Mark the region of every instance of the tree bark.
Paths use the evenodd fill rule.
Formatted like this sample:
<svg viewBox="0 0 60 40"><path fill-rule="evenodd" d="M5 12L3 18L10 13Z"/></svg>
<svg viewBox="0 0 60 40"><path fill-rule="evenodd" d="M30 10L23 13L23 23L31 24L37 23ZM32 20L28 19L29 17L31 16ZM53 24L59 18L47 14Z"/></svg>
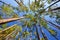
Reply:
<svg viewBox="0 0 60 40"><path fill-rule="evenodd" d="M60 2L59 0L50 5L46 8L45 9L45 10L50 7L59 2Z"/></svg>
<svg viewBox="0 0 60 40"><path fill-rule="evenodd" d="M41 32L43 37L44 37L45 40L48 40L46 34L45 36L45 32L44 34L40 25L39 24L40 29L40 33Z"/></svg>
<svg viewBox="0 0 60 40"><path fill-rule="evenodd" d="M14 18L4 19L0 19L0 24L2 24L14 21L19 20L25 17L21 17L19 18Z"/></svg>
<svg viewBox="0 0 60 40"><path fill-rule="evenodd" d="M59 0L55 2L44 9L42 10L44 11L37 10L41 12L39 13L44 13L46 9L50 7L59 2L60 2ZM56 10L58 9L53 9L50 11Z"/></svg>
<svg viewBox="0 0 60 40"><path fill-rule="evenodd" d="M36 28L36 32L38 40L40 40L40 39L39 35L37 26L35 25L34 27Z"/></svg>
<svg viewBox="0 0 60 40"><path fill-rule="evenodd" d="M52 23L50 24L55 25L53 26L60 30L60 26L57 25L51 22L44 19L47 23Z"/></svg>

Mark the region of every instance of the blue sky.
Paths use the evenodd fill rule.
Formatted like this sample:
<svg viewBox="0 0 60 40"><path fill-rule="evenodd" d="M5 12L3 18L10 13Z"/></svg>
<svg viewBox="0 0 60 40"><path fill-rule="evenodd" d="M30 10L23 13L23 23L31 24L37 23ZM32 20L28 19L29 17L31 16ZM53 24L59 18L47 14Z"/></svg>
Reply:
<svg viewBox="0 0 60 40"><path fill-rule="evenodd" d="M17 7L19 5L13 0L1 0L4 2L8 4L12 4L10 5ZM24 4L27 5L28 5L29 0L24 0ZM30 2L34 1L35 0L30 0Z"/></svg>
<svg viewBox="0 0 60 40"><path fill-rule="evenodd" d="M17 7L19 5L14 0L1 0L4 1L5 3L7 3L7 4L11 4L12 6ZM24 3L26 6L28 6L29 0L24 0ZM45 6L45 8L49 6L49 4L47 2L45 3L46 6ZM57 3L58 4L58 7L60 6L60 2ZM30 2L34 1L34 0L30 0ZM53 2L51 3L52 4ZM47 1L45 0L45 1Z"/></svg>
<svg viewBox="0 0 60 40"><path fill-rule="evenodd" d="M19 6L18 5L14 0L1 0L8 4L10 4L15 7ZM27 5L28 5L29 0L24 0L24 4ZM46 1L45 6L46 4L45 8L49 6L49 5ZM60 5L60 2L57 3L59 8ZM34 1L35 0L30 0L30 2ZM52 1L52 3L53 3L53 2Z"/></svg>
<svg viewBox="0 0 60 40"><path fill-rule="evenodd" d="M18 4L13 0L1 0L8 4L11 4L13 6L18 6Z"/></svg>

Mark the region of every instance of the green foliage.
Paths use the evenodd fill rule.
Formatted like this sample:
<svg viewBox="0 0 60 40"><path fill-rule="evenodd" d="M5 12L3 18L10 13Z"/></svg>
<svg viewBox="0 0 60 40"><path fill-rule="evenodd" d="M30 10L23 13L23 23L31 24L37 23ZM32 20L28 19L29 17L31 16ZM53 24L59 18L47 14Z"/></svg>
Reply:
<svg viewBox="0 0 60 40"><path fill-rule="evenodd" d="M15 14L13 14L12 18L18 18L18 16L15 12Z"/></svg>
<svg viewBox="0 0 60 40"><path fill-rule="evenodd" d="M2 14L0 14L0 19L4 19L2 17Z"/></svg>
<svg viewBox="0 0 60 40"><path fill-rule="evenodd" d="M0 19L2 19L2 16L0 14Z"/></svg>
<svg viewBox="0 0 60 40"><path fill-rule="evenodd" d="M3 30L5 31L0 32L0 34L7 34L5 36L9 34L15 30L16 28L16 26L10 28L8 29Z"/></svg>
<svg viewBox="0 0 60 40"><path fill-rule="evenodd" d="M23 20L22 18L20 22L23 22L23 25L29 27L31 27L35 24L36 26L37 22L39 24L40 22L40 25L46 28L52 35L56 35L57 34L55 30L49 29L48 25L47 27L47 22L42 18L39 17L43 15L43 16L46 15L42 13L45 12L46 14L44 7L44 2L41 0L37 0L39 1L33 2L30 4L30 10L33 12L35 12L31 14L27 14L23 17L25 17ZM12 17L13 18L18 18L18 15L12 11L15 11L12 9L13 8L7 5L3 5L2 7L2 11L7 14L10 15L12 13L14 13ZM22 27L17 25L13 27L8 29L9 30L4 30L6 31L2 32L2 34L6 34L7 35L16 30L17 28L19 32L22 32L22 28L23 26ZM29 8L25 6L21 3L19 4L19 8L15 8L18 10L22 12L24 11L28 12L28 10ZM22 35L25 39L30 33L28 31L26 31L22 33ZM5 28L7 27L7 24L3 24L2 27ZM51 14L52 16L52 12L51 11L47 12L50 13L49 16ZM51 4L51 0L47 0L49 4L50 2ZM35 13L37 10L37 14L35 16ZM46 40L43 38L41 38L41 40ZM0 16L0 20L2 17L3 16ZM60 17L58 14L57 17ZM16 36L14 33L13 36ZM0 29L1 31L2 29L3 28ZM33 33L36 34L36 32ZM40 2L41 2L41 3L40 4ZM50 11L50 8L49 9ZM34 14L34 15L33 16L33 14Z"/></svg>
<svg viewBox="0 0 60 40"><path fill-rule="evenodd" d="M26 21L25 20L24 25L30 27L31 25L32 24L28 21Z"/></svg>
<svg viewBox="0 0 60 40"><path fill-rule="evenodd" d="M20 33L22 31L22 27L20 26L15 25L9 28L7 28L0 32L0 34L4 37L7 37L5 36L9 35L14 38L15 38L19 31ZM26 32L27 34L29 33L27 32ZM4 36L3 35L4 33Z"/></svg>
<svg viewBox="0 0 60 40"><path fill-rule="evenodd" d="M7 5L3 5L2 7L2 11L8 15L11 15L9 14L13 13L13 9L9 6Z"/></svg>
<svg viewBox="0 0 60 40"><path fill-rule="evenodd" d="M18 31L16 29L15 32L10 35L11 37L15 38L16 36L17 34L18 36Z"/></svg>
<svg viewBox="0 0 60 40"><path fill-rule="evenodd" d="M33 1L31 5L30 3L30 9L35 12L36 11L40 9L40 8L44 8L44 2L40 0L37 1L37 0L34 2ZM41 1L41 5L40 3Z"/></svg>
<svg viewBox="0 0 60 40"><path fill-rule="evenodd" d="M22 32L22 27L17 25L17 29L21 32Z"/></svg>
<svg viewBox="0 0 60 40"><path fill-rule="evenodd" d="M47 1L50 5L51 1L51 0L47 0Z"/></svg>
<svg viewBox="0 0 60 40"><path fill-rule="evenodd" d="M1 15L0 18L1 20Z"/></svg>
<svg viewBox="0 0 60 40"><path fill-rule="evenodd" d="M3 29L7 28L7 24L5 23L6 24L2 24Z"/></svg>
<svg viewBox="0 0 60 40"><path fill-rule="evenodd" d="M2 28L0 28L0 31L4 29Z"/></svg>
<svg viewBox="0 0 60 40"><path fill-rule="evenodd" d="M46 28L48 28L46 21L44 19L40 19L40 24Z"/></svg>
<svg viewBox="0 0 60 40"><path fill-rule="evenodd" d="M30 5L30 9L33 11L35 11L35 2L34 2Z"/></svg>
<svg viewBox="0 0 60 40"><path fill-rule="evenodd" d="M57 19L60 18L60 14L55 15L57 16Z"/></svg>
<svg viewBox="0 0 60 40"><path fill-rule="evenodd" d="M24 26L26 26L31 27L32 25L37 23L37 19L33 16L35 15L27 14L26 13L25 18L23 21L24 21Z"/></svg>
<svg viewBox="0 0 60 40"><path fill-rule="evenodd" d="M54 30L52 30L50 29L49 31L52 35L56 36L57 34L58 33Z"/></svg>
<svg viewBox="0 0 60 40"><path fill-rule="evenodd" d="M20 5L19 10L22 11L28 11L28 8L25 6L20 2Z"/></svg>
<svg viewBox="0 0 60 40"><path fill-rule="evenodd" d="M28 31L26 31L22 33L24 35L22 35L25 39L30 33Z"/></svg>
<svg viewBox="0 0 60 40"><path fill-rule="evenodd" d="M30 14L23 15L27 18L32 18L34 16L31 14Z"/></svg>
<svg viewBox="0 0 60 40"><path fill-rule="evenodd" d="M39 39L42 40L46 40L43 38Z"/></svg>
<svg viewBox="0 0 60 40"><path fill-rule="evenodd" d="M29 14L25 15L25 17L30 19L31 22L36 22L36 19L33 14Z"/></svg>
<svg viewBox="0 0 60 40"><path fill-rule="evenodd" d="M40 16L41 15L45 12L45 9L40 9L39 12Z"/></svg>

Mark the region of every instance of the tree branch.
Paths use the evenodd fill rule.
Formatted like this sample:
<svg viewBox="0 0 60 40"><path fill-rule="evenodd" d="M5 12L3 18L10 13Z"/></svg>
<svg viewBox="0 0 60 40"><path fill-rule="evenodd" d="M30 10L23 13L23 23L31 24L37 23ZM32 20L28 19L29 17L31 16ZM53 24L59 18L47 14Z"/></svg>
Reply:
<svg viewBox="0 0 60 40"><path fill-rule="evenodd" d="M40 40L40 39L39 35L37 26L35 24L34 28L35 26L37 36L38 40Z"/></svg>
<svg viewBox="0 0 60 40"><path fill-rule="evenodd" d="M19 0L21 1L21 3L16 0L14 1L17 2L17 3L20 7L22 3L24 6L25 6L22 1L23 0Z"/></svg>
<svg viewBox="0 0 60 40"><path fill-rule="evenodd" d="M50 23L60 30L60 26L57 25L51 22L44 19L47 23Z"/></svg>
<svg viewBox="0 0 60 40"><path fill-rule="evenodd" d="M4 4L8 5L10 5L2 1L0 1L0 2Z"/></svg>
<svg viewBox="0 0 60 40"><path fill-rule="evenodd" d="M59 2L60 2L59 0L50 5L46 8L45 9L45 10L50 7Z"/></svg>
<svg viewBox="0 0 60 40"><path fill-rule="evenodd" d="M2 1L0 1L0 2L13 8L13 9L17 9L15 7L11 6L11 5L6 3Z"/></svg>
<svg viewBox="0 0 60 40"><path fill-rule="evenodd" d="M51 11L59 10L60 8L60 7L56 7L58 8L51 9Z"/></svg>
<svg viewBox="0 0 60 40"><path fill-rule="evenodd" d="M59 2L60 2L59 0L50 5L46 8L41 11L39 9L37 12L41 13L45 12L46 9L50 7ZM56 10L55 8L54 10Z"/></svg>
<svg viewBox="0 0 60 40"><path fill-rule="evenodd" d="M2 24L14 21L19 20L25 17L21 17L19 18L14 18L4 19L0 19L0 24Z"/></svg>
<svg viewBox="0 0 60 40"><path fill-rule="evenodd" d="M42 28L39 24L40 30L41 32L43 37L44 37L45 40L48 40L47 36L45 34L42 30Z"/></svg>

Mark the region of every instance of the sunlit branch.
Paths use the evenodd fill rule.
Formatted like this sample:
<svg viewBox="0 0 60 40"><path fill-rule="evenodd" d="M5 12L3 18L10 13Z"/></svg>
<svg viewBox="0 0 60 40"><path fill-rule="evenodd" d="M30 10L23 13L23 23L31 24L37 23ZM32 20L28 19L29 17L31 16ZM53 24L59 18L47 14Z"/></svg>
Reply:
<svg viewBox="0 0 60 40"><path fill-rule="evenodd" d="M5 39L9 39L12 35L13 34L16 36L19 31L18 30L16 25L18 24L15 24L11 26L6 28L1 31L0 32L1 36L0 34L0 37L4 37ZM6 33L7 30L7 32L10 30L10 32L9 33ZM15 30L11 30L12 29L13 29L16 28ZM5 36L2 34L6 34ZM5 32L5 33L4 33L4 32Z"/></svg>
<svg viewBox="0 0 60 40"><path fill-rule="evenodd" d="M9 34L5 37L6 39L10 37L8 36L12 36L10 35L15 34L15 37L19 31L18 30L17 28L16 30L15 30Z"/></svg>
<svg viewBox="0 0 60 40"><path fill-rule="evenodd" d="M9 27L4 29L5 30L0 31L0 33L9 29L12 28L18 24L15 24Z"/></svg>
<svg viewBox="0 0 60 40"><path fill-rule="evenodd" d="M0 24L2 24L14 21L19 20L25 17L21 17L19 18L14 18L4 19L0 19Z"/></svg>

